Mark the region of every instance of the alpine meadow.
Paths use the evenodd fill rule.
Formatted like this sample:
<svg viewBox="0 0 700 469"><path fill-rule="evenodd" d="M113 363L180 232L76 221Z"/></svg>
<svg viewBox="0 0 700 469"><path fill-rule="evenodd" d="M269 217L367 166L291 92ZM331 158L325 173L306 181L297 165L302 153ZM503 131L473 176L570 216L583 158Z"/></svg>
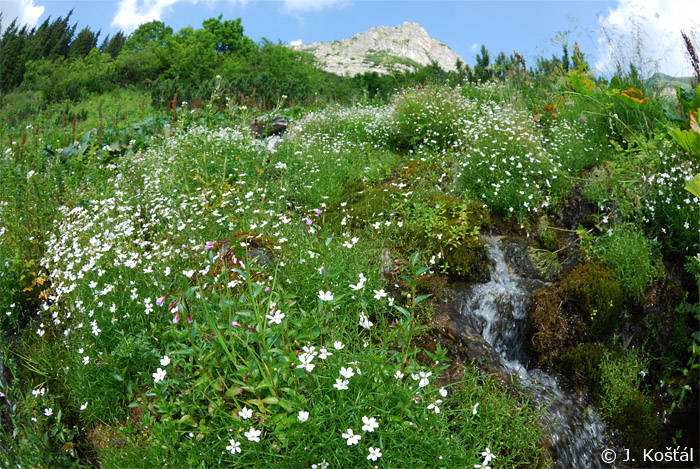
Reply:
<svg viewBox="0 0 700 469"><path fill-rule="evenodd" d="M698 424L700 393L700 44L678 31L696 75L675 82L628 67L607 78L594 73L579 44L560 44L561 53L528 63L516 52L493 55L482 45L474 67L459 60L449 70L373 49L354 75L326 72L313 51L245 36L242 21L215 17L177 32L159 20L98 41L99 33L71 24L71 13L33 28L11 22L0 38L0 463L4 467L235 467L306 468L697 467L700 456Z"/></svg>

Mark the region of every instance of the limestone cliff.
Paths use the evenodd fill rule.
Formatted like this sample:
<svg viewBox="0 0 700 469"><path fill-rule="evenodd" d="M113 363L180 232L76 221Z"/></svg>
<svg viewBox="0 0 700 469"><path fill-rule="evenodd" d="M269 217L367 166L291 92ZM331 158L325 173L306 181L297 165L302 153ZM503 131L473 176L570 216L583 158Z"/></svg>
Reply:
<svg viewBox="0 0 700 469"><path fill-rule="evenodd" d="M425 29L416 23L407 22L395 27L380 26L375 27L346 39L329 43L314 42L314 43L290 46L297 50L308 51L316 57L321 68L332 73L349 76L375 71L381 74L386 74L396 71L414 70L420 66L428 65L434 60L443 70L450 71L455 70L457 60L465 61L444 43L430 37Z"/></svg>

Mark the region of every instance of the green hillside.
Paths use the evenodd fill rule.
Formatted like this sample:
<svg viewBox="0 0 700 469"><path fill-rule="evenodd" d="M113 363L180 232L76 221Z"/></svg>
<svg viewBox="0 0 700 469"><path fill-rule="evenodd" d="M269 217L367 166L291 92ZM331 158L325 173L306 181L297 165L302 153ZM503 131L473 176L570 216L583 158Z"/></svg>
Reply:
<svg viewBox="0 0 700 469"><path fill-rule="evenodd" d="M599 414L608 430L604 441L640 460L649 448L698 448L700 277L700 88L682 87L673 103L631 72L606 80L592 75L583 52L539 59L529 70L517 55L498 54L492 62L484 45L474 66L447 73L434 66L392 76L337 77L316 69L310 56L269 41L255 43L244 35L241 22L214 18L177 32L157 21L99 45L89 29L76 35L68 16L29 30L11 25L0 41L0 460L5 467L550 467L556 463L557 426L547 419L551 396L536 397L537 380L507 372L494 348L456 311L457 293L490 280L489 239L510 243L509 268L528 289L522 345L532 376L552 375L588 416ZM263 116L290 124L284 133L261 136L251 130L252 119Z"/></svg>

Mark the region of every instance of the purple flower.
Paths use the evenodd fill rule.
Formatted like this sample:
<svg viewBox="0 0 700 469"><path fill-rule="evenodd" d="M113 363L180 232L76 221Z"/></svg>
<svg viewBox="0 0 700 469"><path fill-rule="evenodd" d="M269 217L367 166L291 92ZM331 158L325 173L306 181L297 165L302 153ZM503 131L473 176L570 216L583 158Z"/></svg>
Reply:
<svg viewBox="0 0 700 469"><path fill-rule="evenodd" d="M179 310L175 315L173 319L173 324L177 324L179 320Z"/></svg>
<svg viewBox="0 0 700 469"><path fill-rule="evenodd" d="M204 250L209 250L213 249L216 243L213 241L207 241L205 244Z"/></svg>
<svg viewBox="0 0 700 469"><path fill-rule="evenodd" d="M156 300L156 304L159 306L163 306L165 300L165 296L161 296Z"/></svg>
<svg viewBox="0 0 700 469"><path fill-rule="evenodd" d="M322 215L323 211L319 209L317 209L316 212L317 215L320 216Z"/></svg>
<svg viewBox="0 0 700 469"><path fill-rule="evenodd" d="M270 287L265 287L264 291L267 293L271 291Z"/></svg>
<svg viewBox="0 0 700 469"><path fill-rule="evenodd" d="M239 327L240 325L237 321L233 321L232 324L233 327Z"/></svg>
<svg viewBox="0 0 700 469"><path fill-rule="evenodd" d="M307 218L306 220L306 224L309 226L310 226L314 223L313 222L311 219Z"/></svg>

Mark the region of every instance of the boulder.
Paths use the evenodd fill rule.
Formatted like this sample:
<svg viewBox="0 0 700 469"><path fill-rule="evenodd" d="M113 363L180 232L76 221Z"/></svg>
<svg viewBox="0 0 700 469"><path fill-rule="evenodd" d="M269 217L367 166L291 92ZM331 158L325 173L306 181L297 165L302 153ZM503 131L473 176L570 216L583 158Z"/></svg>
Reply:
<svg viewBox="0 0 700 469"><path fill-rule="evenodd" d="M252 119L249 123L249 127L252 132L260 138L264 138L273 135L280 135L285 133L290 125L288 121L283 115L278 115L271 117L264 115Z"/></svg>

